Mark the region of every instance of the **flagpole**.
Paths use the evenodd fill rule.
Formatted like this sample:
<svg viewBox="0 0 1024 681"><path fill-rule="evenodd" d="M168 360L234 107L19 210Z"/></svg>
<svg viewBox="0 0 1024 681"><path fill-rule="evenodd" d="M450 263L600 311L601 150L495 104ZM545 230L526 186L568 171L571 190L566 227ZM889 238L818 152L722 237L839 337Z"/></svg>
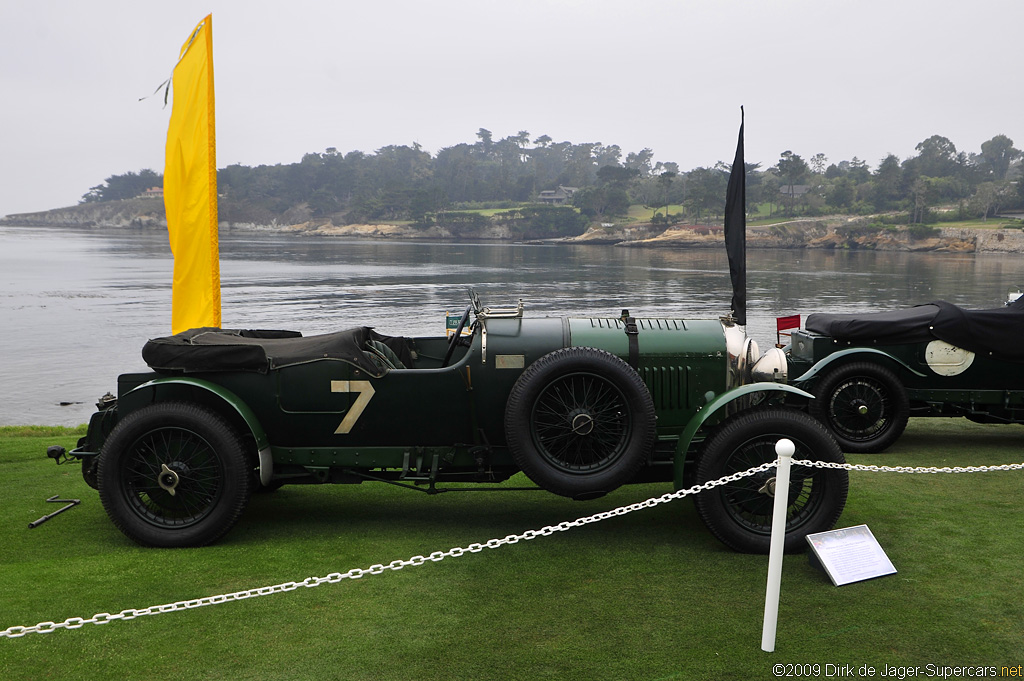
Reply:
<svg viewBox="0 0 1024 681"><path fill-rule="evenodd" d="M740 327L746 325L746 199L745 191L746 183L746 170L744 158L744 111L741 105L741 120L735 157L730 173L726 196L724 234L733 292L731 304L731 316Z"/></svg>
<svg viewBox="0 0 1024 681"><path fill-rule="evenodd" d="M174 259L172 291L172 334L198 327L220 327L221 312L215 140L215 116L212 43L212 15L208 15L195 27L182 47L172 75L173 101L165 151L164 196L170 246Z"/></svg>

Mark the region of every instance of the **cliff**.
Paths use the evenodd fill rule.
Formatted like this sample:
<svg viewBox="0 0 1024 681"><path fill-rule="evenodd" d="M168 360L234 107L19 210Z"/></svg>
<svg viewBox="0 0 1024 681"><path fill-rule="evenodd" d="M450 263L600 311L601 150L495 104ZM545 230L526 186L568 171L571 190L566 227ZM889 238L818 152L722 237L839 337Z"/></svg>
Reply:
<svg viewBox="0 0 1024 681"><path fill-rule="evenodd" d="M899 251L922 251L971 253L994 252L1024 253L1024 231L1017 229L979 229L915 225L909 226L882 226L870 223L865 218L836 216L822 219L804 219L747 228L747 248L806 248ZM435 225L427 229L395 224L362 224L336 225L328 221L311 221L289 224L272 221L268 224L221 222L221 229L249 229L279 231L305 235L390 239L474 239L500 241L523 240L522 232L511 223L490 219L468 232ZM131 200L85 204L42 212L6 216L0 220L0 225L114 228L167 228L162 201L150 197ZM615 225L591 225L582 235L552 239L559 242L603 244L626 247L719 248L723 245L722 226L680 225L664 226L649 224Z"/></svg>
<svg viewBox="0 0 1024 681"><path fill-rule="evenodd" d="M858 218L836 218L817 220L800 220L764 226L747 226L747 248L805 248L861 250L956 252L968 253L989 252L1024 252L1024 231L1016 229L978 229L924 226L876 226ZM591 228L583 235L567 240L574 242L613 243L619 247L721 248L724 241L722 226L675 225L657 230L638 228Z"/></svg>
<svg viewBox="0 0 1024 681"><path fill-rule="evenodd" d="M502 241L518 241L544 238L547 234L568 233L581 228L583 219L576 213L566 212L570 219L561 221L568 224L545 222L543 213L538 220L527 210L511 210L489 218L472 213L465 214L471 219L450 221L425 227L411 224L334 224L330 219L311 219L306 211L289 211L281 215L267 216L260 222L224 220L225 212L221 213L220 229L274 231L306 235L391 239L472 239ZM128 200L89 203L41 212L8 215L0 220L0 225L44 227L97 228L167 228L163 201L151 198L136 198ZM552 208L542 207L541 211L551 212Z"/></svg>
<svg viewBox="0 0 1024 681"><path fill-rule="evenodd" d="M137 198L127 200L81 204L69 207L40 212L10 215L0 219L0 224L7 225L73 227L113 227L120 228L167 227L163 203L159 198Z"/></svg>

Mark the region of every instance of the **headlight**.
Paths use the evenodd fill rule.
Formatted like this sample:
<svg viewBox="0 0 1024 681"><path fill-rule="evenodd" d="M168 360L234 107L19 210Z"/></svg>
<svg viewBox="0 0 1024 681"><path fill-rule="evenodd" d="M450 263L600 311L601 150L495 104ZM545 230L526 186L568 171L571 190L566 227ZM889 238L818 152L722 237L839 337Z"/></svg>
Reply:
<svg viewBox="0 0 1024 681"><path fill-rule="evenodd" d="M740 327L723 324L725 338L728 357L728 385L731 389L751 382L751 370L761 357L760 351L756 341L746 336Z"/></svg>
<svg viewBox="0 0 1024 681"><path fill-rule="evenodd" d="M754 364L751 370L751 377L754 382L771 382L786 383L788 379L788 364L785 354L780 348L772 347Z"/></svg>

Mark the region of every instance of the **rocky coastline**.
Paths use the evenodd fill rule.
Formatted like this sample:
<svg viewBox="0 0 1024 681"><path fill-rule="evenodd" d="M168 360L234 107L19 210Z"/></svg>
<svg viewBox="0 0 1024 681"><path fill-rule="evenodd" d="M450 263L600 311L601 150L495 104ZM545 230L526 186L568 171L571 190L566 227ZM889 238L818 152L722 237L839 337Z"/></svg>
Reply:
<svg viewBox="0 0 1024 681"><path fill-rule="evenodd" d="M802 219L768 225L748 225L747 248L826 249L970 253L1024 253L1024 230L1000 228L986 229L932 226L879 226L862 217L832 216L818 219ZM131 200L81 205L41 212L13 215L0 219L0 225L41 227L166 229L162 202L148 197ZM578 236L547 240L562 243L595 244L642 248L721 248L723 243L722 227L702 225L658 225L641 223L628 225L593 225ZM273 222L269 224L222 222L221 229L288 232L299 235L371 239L466 239L465 234L456 234L443 227L424 228L406 224L335 224L328 220L310 221L293 224ZM488 225L473 233L473 240L514 242L523 240L510 225L492 220Z"/></svg>
<svg viewBox="0 0 1024 681"><path fill-rule="evenodd" d="M764 226L747 226L747 248L822 249L970 253L996 252L1003 253L1024 253L1024 231L1017 229L981 229L950 227L878 227L867 224L865 220L852 218L834 219L801 220ZM632 247L721 248L724 240L722 226L676 225L668 227L591 228L584 234L569 241L607 244Z"/></svg>

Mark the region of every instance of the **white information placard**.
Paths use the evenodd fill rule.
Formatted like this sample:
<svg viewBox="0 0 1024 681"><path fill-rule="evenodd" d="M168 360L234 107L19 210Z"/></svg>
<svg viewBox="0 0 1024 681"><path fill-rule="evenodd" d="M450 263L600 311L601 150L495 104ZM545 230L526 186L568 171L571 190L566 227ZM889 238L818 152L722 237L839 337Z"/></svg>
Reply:
<svg viewBox="0 0 1024 681"><path fill-rule="evenodd" d="M896 573L897 571L867 526L861 525L807 535L807 540L811 548L813 557L817 558L835 586L840 586L859 581Z"/></svg>

